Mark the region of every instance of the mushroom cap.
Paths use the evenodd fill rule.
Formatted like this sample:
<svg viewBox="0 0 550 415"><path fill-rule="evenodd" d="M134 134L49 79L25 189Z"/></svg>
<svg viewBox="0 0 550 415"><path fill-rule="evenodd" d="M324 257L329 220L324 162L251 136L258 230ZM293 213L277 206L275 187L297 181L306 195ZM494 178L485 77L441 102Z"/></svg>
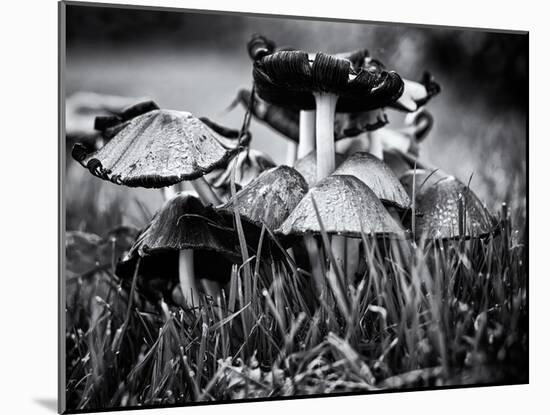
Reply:
<svg viewBox="0 0 550 415"><path fill-rule="evenodd" d="M339 96L336 107L336 112L352 112L367 111L387 106L396 101L402 94L404 85L399 75L393 71L387 71L379 65L362 65L369 53L364 49L344 56L329 55L324 53L317 53L311 63L308 53L296 50L285 50L272 53L262 57L254 62L253 75L258 94L263 99L275 105L297 109L315 109L314 92L332 93Z"/></svg>
<svg viewBox="0 0 550 415"><path fill-rule="evenodd" d="M296 161L294 167L304 178L309 187L314 186L317 181L317 175L316 152L314 149L313 151L304 156ZM340 153L335 153L335 163L337 168L345 159L345 156Z"/></svg>
<svg viewBox="0 0 550 415"><path fill-rule="evenodd" d="M463 200L465 218L464 225L464 238L484 237L496 230L495 220L473 191L457 179L451 176L442 179L422 189L416 197L416 209L421 214L416 220L416 237L426 236L431 239L453 239L460 238L459 227L459 199Z"/></svg>
<svg viewBox="0 0 550 415"><path fill-rule="evenodd" d="M403 232L399 224L397 224L371 189L356 177L347 175L330 175L311 188L277 231L286 235L321 234L321 227L313 203L314 199L324 230L329 234L335 234L360 238L362 231L365 235L376 236L402 236Z"/></svg>
<svg viewBox="0 0 550 415"><path fill-rule="evenodd" d="M197 197L185 193L181 193L166 202L153 218L151 222L138 238L131 251L136 251L141 256L151 255L159 251L188 249L213 251L231 256L239 256L236 239L233 230L223 226L220 219L213 210L205 207Z"/></svg>
<svg viewBox="0 0 550 415"><path fill-rule="evenodd" d="M270 229L277 229L297 205L307 192L308 188L306 181L298 171L288 166L283 165L265 171L237 193L227 202L215 209L219 212L226 214L233 214L235 207L243 219L261 228L263 223Z"/></svg>
<svg viewBox="0 0 550 415"><path fill-rule="evenodd" d="M385 163L369 153L365 152L357 152L344 161L333 173L333 175L350 175L356 177L368 186L381 201L387 205L392 205L402 209L408 209L410 206L410 199L401 183L397 177L389 167Z"/></svg>
<svg viewBox="0 0 550 415"><path fill-rule="evenodd" d="M224 138L217 132L189 113L171 110L154 110L133 118L104 146L96 152L88 154L83 146L74 145L72 156L95 176L114 183L131 187L159 188L175 184L184 180L193 180L220 166L225 165L236 149L229 149L222 144Z"/></svg>

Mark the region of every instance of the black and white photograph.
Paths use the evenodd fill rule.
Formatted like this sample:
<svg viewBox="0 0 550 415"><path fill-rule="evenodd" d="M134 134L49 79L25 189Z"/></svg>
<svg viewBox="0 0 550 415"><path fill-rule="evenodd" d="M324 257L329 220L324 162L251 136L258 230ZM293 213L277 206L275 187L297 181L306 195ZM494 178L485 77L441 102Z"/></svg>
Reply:
<svg viewBox="0 0 550 415"><path fill-rule="evenodd" d="M164 8L59 2L61 208L59 297L60 335L59 411L66 413L198 405L287 399L529 384L528 135L529 109L529 34L525 31Z"/></svg>

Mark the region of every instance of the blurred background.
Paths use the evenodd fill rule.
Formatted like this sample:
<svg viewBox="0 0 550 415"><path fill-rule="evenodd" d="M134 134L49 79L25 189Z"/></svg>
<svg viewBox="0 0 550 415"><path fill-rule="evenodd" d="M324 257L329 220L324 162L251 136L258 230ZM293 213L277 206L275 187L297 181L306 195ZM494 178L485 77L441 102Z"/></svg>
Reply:
<svg viewBox="0 0 550 415"><path fill-rule="evenodd" d="M238 89L251 87L251 63L246 51L246 43L253 33L260 33L274 40L278 46L290 46L312 52L321 51L331 53L366 48L376 57L405 78L416 80L428 69L442 86L442 92L427 105L435 119L435 127L421 146L420 158L450 173L467 183L471 176L471 187L493 212L505 201L520 212L525 212L526 194L526 159L528 100L528 38L524 35L476 30L461 30L385 24L350 23L181 12L140 10L68 5L67 10L67 41L65 82L67 97L79 91L155 99L160 107L188 111L197 116L206 116L229 127L239 128L244 114L242 107L227 111ZM126 224L140 227L162 203L161 192L153 190L124 188L96 178L71 159L69 145L67 149L66 185L67 229L101 233L117 225ZM286 139L253 120L251 127L253 147L269 153L276 162L284 162ZM405 115L389 110L391 128L401 126Z"/></svg>

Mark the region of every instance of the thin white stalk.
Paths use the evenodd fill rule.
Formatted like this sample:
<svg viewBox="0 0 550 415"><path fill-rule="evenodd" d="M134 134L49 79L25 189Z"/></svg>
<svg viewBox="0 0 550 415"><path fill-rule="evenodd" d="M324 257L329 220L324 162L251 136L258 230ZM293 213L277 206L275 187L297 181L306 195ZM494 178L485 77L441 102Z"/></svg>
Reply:
<svg viewBox="0 0 550 415"><path fill-rule="evenodd" d="M300 110L299 131L299 139L298 152L297 157L301 158L308 154L315 149L315 128L316 110Z"/></svg>
<svg viewBox="0 0 550 415"><path fill-rule="evenodd" d="M361 239L355 238L348 238L346 242L346 257L345 268L346 280L348 285L354 283L355 275L358 269L359 265L360 251L360 247Z"/></svg>
<svg viewBox="0 0 550 415"><path fill-rule="evenodd" d="M162 188L162 192L164 201L170 200L171 199L176 195L176 190L175 192L174 186L170 186Z"/></svg>
<svg viewBox="0 0 550 415"><path fill-rule="evenodd" d="M342 292L341 287L345 290L347 290L347 285L346 281L338 282L338 274L333 264L331 262L327 276L338 305L344 315L347 315L347 310L345 298L347 294L347 291ZM333 235L331 239L331 251L336 263L337 268L340 270L340 275L345 276L346 247L347 243L347 239L345 236L337 235Z"/></svg>
<svg viewBox="0 0 550 415"><path fill-rule="evenodd" d="M190 306L198 303L198 290L194 270L194 263L193 250L189 249L184 249L179 251L179 278L183 297L186 305Z"/></svg>
<svg viewBox="0 0 550 415"><path fill-rule="evenodd" d="M369 139L369 153L373 155L383 161L383 142L382 137L378 130L372 131L366 133ZM371 124L376 123L377 119L377 115L378 111L374 110L372 111L368 111L366 115L366 121Z"/></svg>
<svg viewBox="0 0 550 415"><path fill-rule="evenodd" d="M183 183L181 182L180 182L170 186L162 188L162 192L164 199L164 201L166 201L173 198L178 193L182 192L184 189Z"/></svg>
<svg viewBox="0 0 550 415"><path fill-rule="evenodd" d="M338 96L332 93L318 92L314 94L316 105L316 151L317 161L316 165L317 171L317 181L321 180L333 172L335 168L334 122L335 110Z"/></svg>
<svg viewBox="0 0 550 415"><path fill-rule="evenodd" d="M346 242L347 238L345 236L337 235L333 235L331 239L331 250L332 248L334 258L336 262L341 271L345 272L346 254ZM335 279L337 274L334 274Z"/></svg>
<svg viewBox="0 0 550 415"><path fill-rule="evenodd" d="M296 160L297 156L298 145L293 141L288 140L290 141L287 142L287 147L285 160L285 164L292 167L294 164Z"/></svg>
<svg viewBox="0 0 550 415"><path fill-rule="evenodd" d="M198 194L203 203L207 204L211 204L215 206L219 205L221 202L220 200L210 185L203 176L202 176L192 181L191 182L192 186Z"/></svg>

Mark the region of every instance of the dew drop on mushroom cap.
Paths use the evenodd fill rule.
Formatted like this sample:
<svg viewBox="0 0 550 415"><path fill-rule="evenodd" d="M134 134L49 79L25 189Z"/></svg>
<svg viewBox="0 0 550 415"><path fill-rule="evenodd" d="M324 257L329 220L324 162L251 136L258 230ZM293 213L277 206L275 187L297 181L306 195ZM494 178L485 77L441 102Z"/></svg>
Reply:
<svg viewBox="0 0 550 415"><path fill-rule="evenodd" d="M139 274L145 281L158 280L175 281L179 279L187 306L193 301L197 305L198 293L197 277L224 284L228 281L232 262L240 262L240 255L236 247L237 243L233 230L222 227L218 217L212 209L206 208L198 198L187 194L178 194L164 204L144 231L140 234L126 258L117 265L117 275L127 279L132 277L138 256L142 258Z"/></svg>
<svg viewBox="0 0 550 415"><path fill-rule="evenodd" d="M392 236L403 237L403 232L400 226L390 215L381 202L371 189L356 177L347 175L330 175L312 187L280 227L278 231L284 235L294 235L321 234L321 229L313 203L314 199L318 210L323 227L328 234L341 235L360 239L362 231L366 236Z"/></svg>
<svg viewBox="0 0 550 415"><path fill-rule="evenodd" d="M357 152L347 159L334 171L333 175L351 175L356 177L368 186L381 201L386 206L393 206L406 211L410 206L410 199L399 180L387 165L376 157L366 152Z"/></svg>
<svg viewBox="0 0 550 415"><path fill-rule="evenodd" d="M73 157L94 175L117 184L132 187L159 188L172 185L189 179L206 203L217 203L217 198L208 184L202 176L217 167L224 166L233 155L236 150L227 146L227 138L187 112L171 110L153 110L131 119L106 145L96 152L89 154L83 148L76 145L73 149Z"/></svg>
<svg viewBox="0 0 550 415"><path fill-rule="evenodd" d="M421 182L426 181L419 189L415 198L416 210L420 215L416 219L415 234L418 239L424 236L430 239L441 239L472 238L485 237L496 230L495 220L487 209L470 188L452 176L446 177L433 178L424 171L415 179ZM460 199L463 207L463 230L459 229L460 225L459 215L460 211Z"/></svg>

